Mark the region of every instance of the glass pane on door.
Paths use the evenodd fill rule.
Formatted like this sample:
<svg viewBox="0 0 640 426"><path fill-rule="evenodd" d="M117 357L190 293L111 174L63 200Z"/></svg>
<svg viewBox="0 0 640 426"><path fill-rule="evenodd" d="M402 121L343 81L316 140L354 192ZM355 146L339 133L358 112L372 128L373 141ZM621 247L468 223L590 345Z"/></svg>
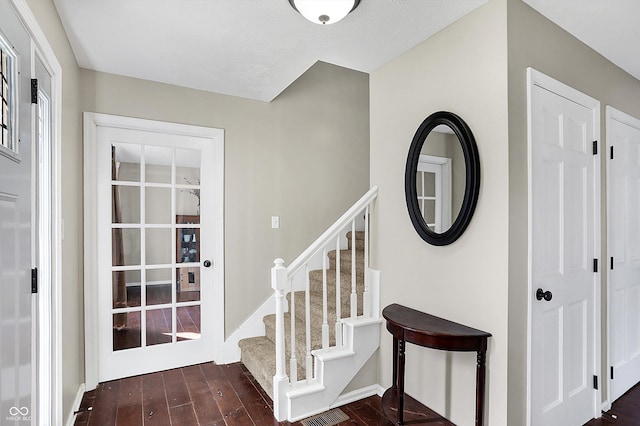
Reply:
<svg viewBox="0 0 640 426"><path fill-rule="evenodd" d="M201 156L199 151L159 146L124 144L114 144L114 156L119 164L112 177L112 285L113 351L161 345L170 345L200 338L201 307L200 286L200 199L201 181L200 166Z"/></svg>

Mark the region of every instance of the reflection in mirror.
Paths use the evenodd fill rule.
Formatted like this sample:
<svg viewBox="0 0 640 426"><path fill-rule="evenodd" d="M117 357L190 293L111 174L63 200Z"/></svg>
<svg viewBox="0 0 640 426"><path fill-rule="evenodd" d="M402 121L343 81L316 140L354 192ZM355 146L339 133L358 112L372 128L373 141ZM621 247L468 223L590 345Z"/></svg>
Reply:
<svg viewBox="0 0 640 426"><path fill-rule="evenodd" d="M405 171L405 197L411 222L420 237L430 244L438 246L451 244L461 236L471 221L477 202L480 185L480 164L477 146L473 134L465 122L456 114L445 111L440 111L430 115L421 123L414 136L408 153Z"/></svg>
<svg viewBox="0 0 640 426"><path fill-rule="evenodd" d="M464 156L460 142L450 127L443 125L439 125L430 132L421 149L416 174L416 193L419 207L427 227L433 232L442 233L448 230L452 223L452 219L458 216L464 196L466 173L465 169Z"/></svg>

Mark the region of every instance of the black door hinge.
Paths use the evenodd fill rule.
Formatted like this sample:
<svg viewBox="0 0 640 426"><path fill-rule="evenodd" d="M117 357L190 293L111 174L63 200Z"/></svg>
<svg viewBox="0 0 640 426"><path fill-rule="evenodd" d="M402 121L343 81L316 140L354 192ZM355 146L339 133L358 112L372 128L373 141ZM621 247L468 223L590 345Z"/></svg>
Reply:
<svg viewBox="0 0 640 426"><path fill-rule="evenodd" d="M612 365L610 368L610 377L612 381L614 378L614 368Z"/></svg>
<svg viewBox="0 0 640 426"><path fill-rule="evenodd" d="M31 79L31 103L33 104L37 104L38 96L38 80L36 79Z"/></svg>
<svg viewBox="0 0 640 426"><path fill-rule="evenodd" d="M593 272L596 273L598 272L598 259L593 259Z"/></svg>
<svg viewBox="0 0 640 426"><path fill-rule="evenodd" d="M610 259L610 269L613 270L614 270L614 259L612 256Z"/></svg>
<svg viewBox="0 0 640 426"><path fill-rule="evenodd" d="M597 150L597 141L593 141L593 155L597 155L598 151Z"/></svg>
<svg viewBox="0 0 640 426"><path fill-rule="evenodd" d="M610 148L610 159L614 159L614 148L612 145Z"/></svg>
<svg viewBox="0 0 640 426"><path fill-rule="evenodd" d="M594 375L593 378L593 388L596 390L598 390L598 379L597 375Z"/></svg>
<svg viewBox="0 0 640 426"><path fill-rule="evenodd" d="M38 272L37 268L33 268L31 271L31 293L38 293Z"/></svg>

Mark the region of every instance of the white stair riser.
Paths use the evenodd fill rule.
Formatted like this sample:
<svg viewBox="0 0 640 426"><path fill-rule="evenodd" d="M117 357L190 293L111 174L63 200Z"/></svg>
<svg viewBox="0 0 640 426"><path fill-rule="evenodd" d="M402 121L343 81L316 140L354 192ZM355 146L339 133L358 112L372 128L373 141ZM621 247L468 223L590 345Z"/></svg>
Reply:
<svg viewBox="0 0 640 426"><path fill-rule="evenodd" d="M347 345L346 349L351 351L352 355L332 358L331 352L317 353L315 357L316 363L316 375L320 379L319 384L325 388L320 393L312 390L306 394L299 389L294 395L288 395L290 399L289 408L289 421L296 421L325 410L333 404L345 388L379 347L381 320L362 325L345 322L343 330Z"/></svg>

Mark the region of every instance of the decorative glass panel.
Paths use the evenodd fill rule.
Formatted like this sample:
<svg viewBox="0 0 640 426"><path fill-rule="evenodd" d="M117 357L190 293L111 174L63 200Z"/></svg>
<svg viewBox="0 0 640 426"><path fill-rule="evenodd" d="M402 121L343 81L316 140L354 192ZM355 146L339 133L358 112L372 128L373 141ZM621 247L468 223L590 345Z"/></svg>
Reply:
<svg viewBox="0 0 640 426"><path fill-rule="evenodd" d="M141 229L115 228L112 231L112 266L122 266L141 265Z"/></svg>
<svg viewBox="0 0 640 426"><path fill-rule="evenodd" d="M171 224L172 215L171 214L171 188L157 187L145 187L145 220L147 224Z"/></svg>
<svg viewBox="0 0 640 426"><path fill-rule="evenodd" d="M115 351L141 347L141 331L140 324L141 312L130 312L128 313L119 313L113 315L113 350Z"/></svg>
<svg viewBox="0 0 640 426"><path fill-rule="evenodd" d="M146 245L145 249L147 265L164 265L172 263L172 257L173 249L171 236L172 234L172 230L168 228L146 228Z"/></svg>
<svg viewBox="0 0 640 426"><path fill-rule="evenodd" d="M113 307L114 309L131 307L139 307L141 302L140 294L141 278L140 270L134 270L130 271L112 271L112 281Z"/></svg>
<svg viewBox="0 0 640 426"><path fill-rule="evenodd" d="M201 323L200 316L200 305L196 306L176 307L177 326L176 324L177 332L177 341L181 341L199 339L201 335L200 324Z"/></svg>
<svg viewBox="0 0 640 426"><path fill-rule="evenodd" d="M187 267L177 268L176 300L179 302L196 301L200 301L200 266L195 267Z"/></svg>
<svg viewBox="0 0 640 426"><path fill-rule="evenodd" d="M172 275L172 270L163 268L164 269L147 269L146 274L146 304L148 305L167 304L172 303L172 283L171 279Z"/></svg>
<svg viewBox="0 0 640 426"><path fill-rule="evenodd" d="M140 187L136 186L130 186L112 185L113 197L117 202L116 207L112 209L112 219L113 223L140 223Z"/></svg>
<svg viewBox="0 0 640 426"><path fill-rule="evenodd" d="M168 148L153 146L145 146L144 150L145 160L145 181L149 183L157 183L170 184L172 179L172 149Z"/></svg>
<svg viewBox="0 0 640 426"><path fill-rule="evenodd" d="M181 215L198 215L200 211L200 184L201 180L200 169L200 155L198 151L183 149L176 149L176 184L179 188L176 192L176 214Z"/></svg>
<svg viewBox="0 0 640 426"><path fill-rule="evenodd" d="M117 181L140 182L141 180L140 172L141 152L141 147L138 145L122 143L117 143L112 145L112 155L115 161L114 167L112 167L112 180Z"/></svg>
<svg viewBox="0 0 640 426"><path fill-rule="evenodd" d="M13 58L8 54L8 50L4 46L0 45L0 145L11 150L15 151L12 128L14 113L13 109L12 94L12 76L14 72L13 68L14 64Z"/></svg>
<svg viewBox="0 0 640 426"><path fill-rule="evenodd" d="M150 346L159 344L172 343L172 308L166 308L162 309L146 310L146 345Z"/></svg>

